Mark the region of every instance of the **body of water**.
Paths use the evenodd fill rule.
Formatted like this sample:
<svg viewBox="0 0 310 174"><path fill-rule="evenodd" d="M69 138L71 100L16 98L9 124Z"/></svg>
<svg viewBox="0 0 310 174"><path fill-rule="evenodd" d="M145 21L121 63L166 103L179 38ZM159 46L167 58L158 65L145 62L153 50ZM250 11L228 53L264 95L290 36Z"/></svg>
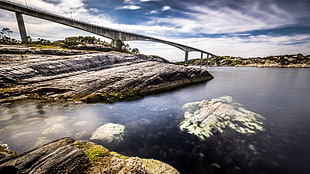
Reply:
<svg viewBox="0 0 310 174"><path fill-rule="evenodd" d="M21 152L27 151L34 147L65 136L88 140L95 129L107 123L115 123L125 125L126 131L123 142L116 144L102 144L110 149L126 155L157 159L169 163L183 173L261 173L310 173L308 162L310 152L310 69L292 68L279 68L213 67L207 69L215 78L210 81L149 96L136 100L111 104L83 104L53 103L35 100L25 100L12 103L1 103L0 108L0 143L7 143L11 149ZM248 135L231 132L214 136L203 140L179 129L179 124L184 118L184 112L183 105L189 102L214 99L223 96L231 96L234 101L241 104L246 109L259 114L266 118L263 122L264 131Z"/></svg>

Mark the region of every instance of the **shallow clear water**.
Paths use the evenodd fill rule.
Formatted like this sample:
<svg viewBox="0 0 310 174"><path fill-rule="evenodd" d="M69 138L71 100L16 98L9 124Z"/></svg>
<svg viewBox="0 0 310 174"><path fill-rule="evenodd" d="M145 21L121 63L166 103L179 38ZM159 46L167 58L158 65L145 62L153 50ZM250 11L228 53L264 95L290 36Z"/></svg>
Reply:
<svg viewBox="0 0 310 174"><path fill-rule="evenodd" d="M177 89L131 101L111 104L78 104L54 103L32 100L27 100L10 103L1 103L0 108L0 143L6 143L14 150L22 152L55 139L68 136L78 139L89 139L95 129L106 123L117 123L125 125L127 134L123 143L117 144L103 144L109 148L125 155L159 159L172 165L183 173L305 173L310 172L310 168L307 162L310 154L310 69L274 68L257 68L213 67L207 69L215 78L208 82ZM181 131L178 126L183 119L184 110L182 107L185 103L216 98L227 95L231 96L234 101L242 104L244 108L259 114L265 117L264 124L265 131L250 135L243 135L232 132L214 136L205 140L201 140L195 136Z"/></svg>

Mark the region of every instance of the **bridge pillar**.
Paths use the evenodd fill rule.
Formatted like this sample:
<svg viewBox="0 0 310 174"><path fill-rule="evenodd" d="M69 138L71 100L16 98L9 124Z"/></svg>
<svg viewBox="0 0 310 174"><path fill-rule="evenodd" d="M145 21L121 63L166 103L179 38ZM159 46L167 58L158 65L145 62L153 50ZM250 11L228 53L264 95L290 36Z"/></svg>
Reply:
<svg viewBox="0 0 310 174"><path fill-rule="evenodd" d="M203 52L201 52L201 53L200 66L202 66L202 65L203 59L202 61L203 57Z"/></svg>
<svg viewBox="0 0 310 174"><path fill-rule="evenodd" d="M29 41L27 40L27 36L25 27L23 18L22 13L18 12L15 12L18 25L21 38L22 42L25 42Z"/></svg>
<svg viewBox="0 0 310 174"><path fill-rule="evenodd" d="M185 58L184 65L188 65L188 51L185 51Z"/></svg>
<svg viewBox="0 0 310 174"><path fill-rule="evenodd" d="M207 54L206 62L206 66L208 66L209 56L209 54Z"/></svg>

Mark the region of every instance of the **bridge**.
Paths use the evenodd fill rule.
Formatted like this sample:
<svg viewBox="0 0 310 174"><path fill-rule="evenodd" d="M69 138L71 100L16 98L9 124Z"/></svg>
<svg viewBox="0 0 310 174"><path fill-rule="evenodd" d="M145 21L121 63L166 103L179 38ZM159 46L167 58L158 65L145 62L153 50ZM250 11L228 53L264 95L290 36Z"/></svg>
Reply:
<svg viewBox="0 0 310 174"><path fill-rule="evenodd" d="M188 60L189 52L197 51L201 53L201 61L204 55L202 54L207 54L207 58L217 57L217 56L209 52L196 48L177 43L164 40L152 37L142 35L123 31L101 26L88 23L74 19L62 16L45 11L5 0L0 0L0 8L6 10L10 11L15 12L16 17L22 42L27 42L27 36L24 22L23 18L23 14L26 15L46 20L62 24L68 26L86 31L92 33L111 39L117 40L118 39L124 41L138 41L136 40L144 41L148 41L161 43L176 47L184 51L185 53L185 61L184 59L185 64L188 64Z"/></svg>

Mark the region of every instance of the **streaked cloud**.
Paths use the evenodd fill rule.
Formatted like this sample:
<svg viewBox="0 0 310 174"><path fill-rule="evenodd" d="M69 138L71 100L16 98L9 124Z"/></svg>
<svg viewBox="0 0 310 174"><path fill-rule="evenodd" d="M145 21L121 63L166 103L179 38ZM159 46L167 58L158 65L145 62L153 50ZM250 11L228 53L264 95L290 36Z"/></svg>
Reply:
<svg viewBox="0 0 310 174"><path fill-rule="evenodd" d="M246 56L244 57L259 56L281 54L292 54L297 53L310 54L310 1L304 0L295 0L294 2L286 0L255 0L251 1L213 0L197 0L193 1L185 0L180 0L176 2L168 0L115 0L113 1L103 0L27 0L27 5L31 7L39 8L68 17L95 24L126 31L155 37L176 42L206 50L219 55ZM69 36L78 35L94 35L92 34L51 22L25 16L26 27L28 34L35 38L45 38L51 40L62 39ZM143 42L129 42L134 44L133 47L138 47L143 53L150 54L158 54L173 60L177 59L182 60L184 56L184 52L173 47L162 44ZM8 27L15 32L12 36L18 38L18 30L14 13L0 10L0 27ZM14 2L25 4L25 0L13 0ZM191 53L192 57L197 53Z"/></svg>
<svg viewBox="0 0 310 174"><path fill-rule="evenodd" d="M289 12L283 10L278 7L274 4L270 4L263 9L260 9L261 3L257 1L253 1L256 3L244 4L243 8L247 10L241 11L237 9L230 8L226 6L216 7L211 7L200 5L190 6L191 12L185 12L183 17L155 18L152 20L159 25L162 24L167 24L173 25L181 31L183 32L204 33L212 34L221 33L229 33L240 32L263 29L273 28L288 25L294 24L297 22L297 18Z"/></svg>
<svg viewBox="0 0 310 174"><path fill-rule="evenodd" d="M142 7L135 5L123 5L125 6L120 6L114 9L118 10L122 9L135 10L139 9Z"/></svg>
<svg viewBox="0 0 310 174"><path fill-rule="evenodd" d="M169 39L173 41L205 50L209 51L209 52L224 56L249 57L260 57L272 55L298 54L296 53L310 54L310 36L303 35L287 36L273 36L262 35L258 36L253 36L244 38L236 37L205 38L197 38L175 39ZM130 45L137 47L143 52L147 54L154 54L159 55L168 59L172 61L179 61L184 60L184 52L178 49L163 44L147 42L130 42ZM200 53L194 52L190 52L189 55L190 58L200 58ZM297 45L296 46L295 42L298 41L304 42Z"/></svg>

